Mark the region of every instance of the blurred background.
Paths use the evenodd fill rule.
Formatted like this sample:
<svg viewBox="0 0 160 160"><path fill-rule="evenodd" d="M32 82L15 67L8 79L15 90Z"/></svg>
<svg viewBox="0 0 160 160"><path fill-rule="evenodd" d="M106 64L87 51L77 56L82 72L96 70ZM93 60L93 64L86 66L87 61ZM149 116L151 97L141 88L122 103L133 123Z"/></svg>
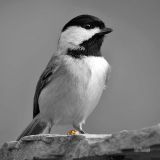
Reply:
<svg viewBox="0 0 160 160"><path fill-rule="evenodd" d="M160 122L160 40L160 1L156 0L94 0L43 0L0 0L0 144L6 141L14 140L30 122L32 118L33 100L36 84L40 75L48 62L51 56L56 51L57 42L62 26L72 18L80 14L90 14L98 17L105 21L108 26L112 27L114 31L106 37L102 49L103 55L111 65L112 69L111 77L108 86L103 95L99 104L93 113L88 119L84 128L87 133L109 133L127 129L132 130L156 124ZM58 126L54 128L53 133L64 133L72 127L68 126L60 127Z"/></svg>

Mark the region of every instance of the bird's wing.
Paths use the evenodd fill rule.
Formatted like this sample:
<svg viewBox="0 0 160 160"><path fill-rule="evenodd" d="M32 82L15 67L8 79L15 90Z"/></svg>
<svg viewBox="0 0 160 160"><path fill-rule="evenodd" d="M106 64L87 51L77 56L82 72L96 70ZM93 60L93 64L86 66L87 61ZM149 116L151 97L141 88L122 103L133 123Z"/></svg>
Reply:
<svg viewBox="0 0 160 160"><path fill-rule="evenodd" d="M37 84L35 93L34 97L33 112L33 119L38 113L39 115L40 110L39 109L39 104L38 102L41 91L52 81L54 77L54 73L56 72L60 65L60 61L58 57L59 56L53 56L49 62L46 68L43 72L39 79Z"/></svg>

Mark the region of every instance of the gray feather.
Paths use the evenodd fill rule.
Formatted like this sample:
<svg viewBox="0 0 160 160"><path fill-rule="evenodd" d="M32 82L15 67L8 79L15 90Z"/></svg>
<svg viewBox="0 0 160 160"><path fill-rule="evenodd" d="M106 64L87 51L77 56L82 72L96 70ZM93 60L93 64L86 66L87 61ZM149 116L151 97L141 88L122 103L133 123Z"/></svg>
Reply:
<svg viewBox="0 0 160 160"><path fill-rule="evenodd" d="M54 74L59 67L59 63L60 61L58 57L59 56L53 56L49 62L46 68L43 72L39 79L37 84L35 93L34 97L33 112L33 119L38 113L39 115L40 109L39 111L39 106L38 102L41 91L50 83L54 76Z"/></svg>

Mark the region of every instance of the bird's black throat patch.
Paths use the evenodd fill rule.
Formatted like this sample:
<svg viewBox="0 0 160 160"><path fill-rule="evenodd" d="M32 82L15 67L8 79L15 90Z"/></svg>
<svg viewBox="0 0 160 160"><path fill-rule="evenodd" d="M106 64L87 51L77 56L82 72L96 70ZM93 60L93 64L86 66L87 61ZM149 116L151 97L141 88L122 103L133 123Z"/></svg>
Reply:
<svg viewBox="0 0 160 160"><path fill-rule="evenodd" d="M102 56L100 51L104 37L104 36L96 34L97 35L95 35L91 38L90 39L85 41L81 44L80 43L80 47L84 48L84 50L78 49L68 49L67 54L68 55L69 55L75 58L80 58L84 56L95 56L99 57Z"/></svg>

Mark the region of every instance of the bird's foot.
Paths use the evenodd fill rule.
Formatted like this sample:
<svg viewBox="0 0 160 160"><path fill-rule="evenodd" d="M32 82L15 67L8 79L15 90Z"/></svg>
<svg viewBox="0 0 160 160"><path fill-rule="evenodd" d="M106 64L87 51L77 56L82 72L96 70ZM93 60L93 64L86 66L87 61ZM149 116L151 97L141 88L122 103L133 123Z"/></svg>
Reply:
<svg viewBox="0 0 160 160"><path fill-rule="evenodd" d="M75 130L69 130L67 133L67 135L79 135L81 133L79 131Z"/></svg>

